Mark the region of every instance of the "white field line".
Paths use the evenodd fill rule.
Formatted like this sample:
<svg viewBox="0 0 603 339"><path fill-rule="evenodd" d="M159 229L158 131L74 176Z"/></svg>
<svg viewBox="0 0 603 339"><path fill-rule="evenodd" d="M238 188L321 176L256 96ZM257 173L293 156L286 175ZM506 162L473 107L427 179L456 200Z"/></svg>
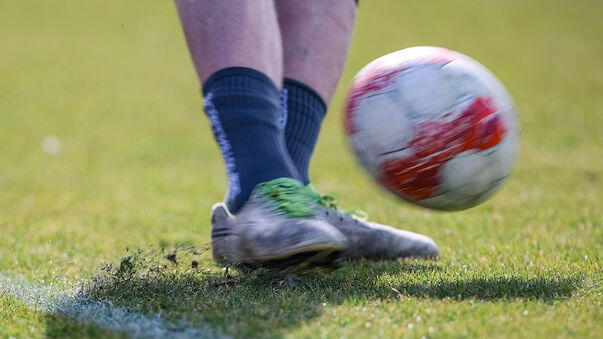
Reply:
<svg viewBox="0 0 603 339"><path fill-rule="evenodd" d="M34 307L43 312L63 315L74 319L79 322L95 325L106 330L123 333L131 337L158 338L225 338L208 326L197 328L191 327L183 320L175 322L167 322L158 314L144 314L132 311L120 306L114 306L107 302L102 302L90 299L85 296L78 295L74 290L65 291L53 286L36 285L20 278L16 278L4 272L0 272L0 295L5 295L15 299L26 305Z"/></svg>

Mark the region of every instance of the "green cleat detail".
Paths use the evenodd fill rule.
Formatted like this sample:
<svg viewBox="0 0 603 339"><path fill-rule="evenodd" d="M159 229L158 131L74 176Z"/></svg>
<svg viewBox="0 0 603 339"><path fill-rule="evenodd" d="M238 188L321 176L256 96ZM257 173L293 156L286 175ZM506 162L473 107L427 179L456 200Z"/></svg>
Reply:
<svg viewBox="0 0 603 339"><path fill-rule="evenodd" d="M214 205L212 212L212 249L215 260L224 264L237 264L258 266L276 264L281 267L295 265L306 267L330 265L347 247L347 241L344 235L327 222L314 216L313 210L316 206L307 189L299 181L289 178L279 178L274 180L257 185L248 200L235 216L229 213L225 205L221 203Z"/></svg>

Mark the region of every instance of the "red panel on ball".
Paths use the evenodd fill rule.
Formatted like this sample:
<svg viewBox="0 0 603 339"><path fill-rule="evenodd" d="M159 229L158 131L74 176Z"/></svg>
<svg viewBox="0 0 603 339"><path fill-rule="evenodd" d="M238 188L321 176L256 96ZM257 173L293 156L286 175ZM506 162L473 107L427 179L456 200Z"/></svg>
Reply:
<svg viewBox="0 0 603 339"><path fill-rule="evenodd" d="M428 120L421 122L415 126L412 140L409 144L410 155L385 161L380 167L381 175L378 181L393 192L412 201L418 201L432 197L439 186L439 173L442 167L448 160L464 151L473 150L483 151L500 143L503 139L507 130L502 120L497 114L497 109L491 99L484 97L477 97L472 103L460 116L447 122L449 114L437 119Z"/></svg>

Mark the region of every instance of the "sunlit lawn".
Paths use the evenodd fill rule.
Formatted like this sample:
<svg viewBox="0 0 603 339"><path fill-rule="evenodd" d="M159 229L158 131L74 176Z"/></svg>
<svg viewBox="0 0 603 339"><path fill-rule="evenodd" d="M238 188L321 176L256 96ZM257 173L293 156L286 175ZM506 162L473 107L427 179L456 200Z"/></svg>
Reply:
<svg viewBox="0 0 603 339"><path fill-rule="evenodd" d="M193 327L209 326L226 335L242 336L359 337L597 337L603 332L601 250L603 239L603 23L603 4L599 1L493 1L361 1L357 29L346 71L325 123L311 171L314 186L337 197L342 207L361 206L374 220L431 235L441 248L439 261L349 262L333 273L318 272L294 278L224 272L209 259L208 252L184 256L177 267L159 255L166 276L146 271L143 261L127 282L100 269L110 262L117 268L122 258L138 251L194 245L201 253L210 241L209 208L222 198L225 186L224 169L203 112L199 89L171 1L2 1L0 12L0 271L38 283L79 280L89 295L143 313L158 312L170 320L184 319ZM494 71L514 96L522 125L521 150L514 172L501 191L487 203L464 212L442 213L412 207L397 200L371 182L349 153L341 128L341 104L353 74L370 60L392 51L414 45L437 45L467 53ZM117 334L58 315L48 315L11 298L0 296L0 336L112 336ZM43 149L43 140L59 139L61 150ZM188 269L192 260L200 261L198 269Z"/></svg>

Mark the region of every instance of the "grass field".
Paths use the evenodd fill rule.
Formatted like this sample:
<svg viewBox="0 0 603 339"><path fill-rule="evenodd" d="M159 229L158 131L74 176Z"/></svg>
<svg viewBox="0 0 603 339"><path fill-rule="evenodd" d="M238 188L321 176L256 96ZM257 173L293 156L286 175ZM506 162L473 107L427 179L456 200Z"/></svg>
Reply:
<svg viewBox="0 0 603 339"><path fill-rule="evenodd" d="M78 1L22 0L0 2L0 275L62 290L81 285L80 295L145 315L158 314L166 321L185 328L207 329L207 335L286 337L541 337L600 337L603 330L602 252L603 228L603 2L596 0L361 1L358 25L346 71L323 128L310 176L320 191L333 193L344 207L361 206L374 220L431 235L441 247L441 258L436 261L413 260L348 263L331 274L319 272L293 279L233 272L228 276L211 261L206 249L210 239L209 208L224 195L225 179L222 163L205 118L197 84L172 1ZM495 197L477 208L455 213L439 213L409 206L382 191L360 170L347 148L340 123L342 101L353 74L370 60L392 51L414 45L437 45L460 51L482 62L501 78L514 97L522 126L521 151L512 176ZM0 337L112 337L128 335L66 313L49 311L8 293L0 294ZM163 256L175 250L177 266ZM60 152L53 148L53 135L60 141Z"/></svg>

